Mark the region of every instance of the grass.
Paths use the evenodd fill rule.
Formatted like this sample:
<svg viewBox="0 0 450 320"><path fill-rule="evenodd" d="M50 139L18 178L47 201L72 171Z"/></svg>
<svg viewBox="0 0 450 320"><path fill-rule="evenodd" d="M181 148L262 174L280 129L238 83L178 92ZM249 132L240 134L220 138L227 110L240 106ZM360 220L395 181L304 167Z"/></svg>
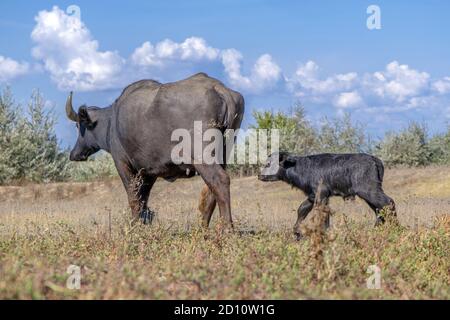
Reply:
<svg viewBox="0 0 450 320"><path fill-rule="evenodd" d="M208 232L200 229L196 207L202 181L196 178L172 183L158 182L152 193L152 208L158 212L154 225L131 227L124 192L117 180L87 183L36 185L0 188L0 298L19 299L279 299L341 298L350 299L450 299L450 263L449 259L450 237L450 194L433 188L435 183L448 183L442 177L450 173L450 168L435 168L387 170L385 191L396 200L401 225L388 224L373 229L374 216L362 201L346 202L334 198L330 206L334 211L331 230L317 239L313 236L295 242L291 230L296 218L295 212L304 195L282 183L262 183L252 177L232 180L232 205L237 232L229 235L220 233L215 217ZM81 287L78 291L66 288L67 269L71 264L81 267ZM381 268L381 289L367 289L367 270L372 264ZM417 192L427 182L430 186L426 194Z"/></svg>

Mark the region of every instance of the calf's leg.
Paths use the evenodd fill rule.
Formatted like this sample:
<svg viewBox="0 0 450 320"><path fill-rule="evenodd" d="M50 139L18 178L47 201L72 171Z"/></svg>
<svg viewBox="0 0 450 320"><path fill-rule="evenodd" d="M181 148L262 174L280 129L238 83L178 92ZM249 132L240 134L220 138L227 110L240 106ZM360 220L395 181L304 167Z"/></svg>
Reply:
<svg viewBox="0 0 450 320"><path fill-rule="evenodd" d="M301 240L302 236L300 229L300 225L301 223L307 216L312 209L315 202L308 198L309 199L307 199L301 203L297 211L297 220L294 226L294 234L297 240Z"/></svg>
<svg viewBox="0 0 450 320"><path fill-rule="evenodd" d="M329 198L331 194L330 190L326 188L323 184L320 184L316 193L316 196L314 205L321 207L321 211L325 209L324 213L326 213L326 215L324 223L324 226L327 230L330 226L330 211L328 207L329 202Z"/></svg>
<svg viewBox="0 0 450 320"><path fill-rule="evenodd" d="M395 202L381 190L377 189L372 191L366 191L357 193L359 197L365 200L374 212L376 216L376 221L375 225L377 226L384 223L386 219L379 212L385 208L388 209L390 214L397 220L396 208L395 207Z"/></svg>
<svg viewBox="0 0 450 320"><path fill-rule="evenodd" d="M294 232L298 240L305 234L315 234L318 232L322 233L329 228L330 224L330 217L331 211L328 206L330 193L327 189L322 186L320 186L315 194L311 194L300 206L298 212L298 219L296 224L294 228ZM306 225L300 224L308 215L311 210L314 210L310 220Z"/></svg>

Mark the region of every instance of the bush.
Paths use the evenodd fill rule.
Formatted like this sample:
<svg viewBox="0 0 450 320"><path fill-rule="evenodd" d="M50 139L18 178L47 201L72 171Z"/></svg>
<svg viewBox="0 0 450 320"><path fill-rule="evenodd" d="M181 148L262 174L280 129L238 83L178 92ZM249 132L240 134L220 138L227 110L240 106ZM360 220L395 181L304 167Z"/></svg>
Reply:
<svg viewBox="0 0 450 320"><path fill-rule="evenodd" d="M429 144L431 155L431 162L435 164L450 164L450 125L449 125L446 133L440 135L436 135L430 139Z"/></svg>
<svg viewBox="0 0 450 320"><path fill-rule="evenodd" d="M12 166L11 161L13 154L12 146L14 141L12 141L15 135L16 123L17 125L16 113L13 107L14 103L10 90L7 87L0 95L0 184L8 181L11 177L15 175L15 168Z"/></svg>
<svg viewBox="0 0 450 320"><path fill-rule="evenodd" d="M432 159L432 152L428 140L428 136L426 127L415 122L413 122L405 129L398 133L388 132L383 140L376 146L376 153L384 162L389 167L398 165L417 166L422 166L430 164Z"/></svg>
<svg viewBox="0 0 450 320"><path fill-rule="evenodd" d="M36 182L62 181L67 177L67 171L68 159L65 151L60 148L54 131L55 117L51 111L46 112L44 109L44 101L42 95L37 91L33 92L26 112L22 111L22 107L14 102L11 92L7 87L0 95L0 183L5 183L22 180Z"/></svg>
<svg viewBox="0 0 450 320"><path fill-rule="evenodd" d="M268 135L269 137L271 128L280 130L280 150L289 150L289 151L304 155L313 152L317 149L317 141L315 131L305 116L304 108L298 104L293 108L293 114L289 115L282 112L272 113L274 112L266 111L260 112L256 111L253 113L256 123L252 128L269 130Z"/></svg>
<svg viewBox="0 0 450 320"><path fill-rule="evenodd" d="M114 164L112 157L107 153L101 153L92 159L91 158L84 162L74 162L70 163L68 173L72 181L80 182L99 179L109 178L117 176L117 171Z"/></svg>
<svg viewBox="0 0 450 320"><path fill-rule="evenodd" d="M367 152L370 150L370 146L367 141L363 126L358 123L353 124L350 114L346 113L342 118L335 118L331 120L325 117L323 123L318 132L318 139L319 149L321 152L340 153L352 153Z"/></svg>
<svg viewBox="0 0 450 320"><path fill-rule="evenodd" d="M112 158L106 154L101 154L88 161L78 163L69 161L68 150L61 149L54 130L56 118L52 111L46 111L44 99L39 91L34 91L25 111L21 105L15 102L10 89L6 88L0 94L0 184L22 181L38 182L65 181L69 180L78 181L85 181L94 179L111 177L117 174Z"/></svg>
<svg viewBox="0 0 450 320"><path fill-rule="evenodd" d="M282 112L274 113L267 111L254 113L256 124L253 128L264 129L279 129L281 134L280 139L280 149L302 155L311 154L321 152L343 153L350 152L366 152L370 149L370 145L367 141L364 131L364 127L357 123L353 123L350 115L346 114L341 118L336 118L332 119L324 118L320 127L315 129L306 118L303 107L298 105L294 107L293 115L289 115Z"/></svg>

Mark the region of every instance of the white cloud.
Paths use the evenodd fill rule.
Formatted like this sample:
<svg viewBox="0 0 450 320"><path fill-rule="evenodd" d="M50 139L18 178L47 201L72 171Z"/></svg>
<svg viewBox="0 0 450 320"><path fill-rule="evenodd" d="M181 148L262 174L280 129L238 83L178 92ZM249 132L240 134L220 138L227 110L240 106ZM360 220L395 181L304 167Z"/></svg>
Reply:
<svg viewBox="0 0 450 320"><path fill-rule="evenodd" d="M241 53L234 49L229 49L222 52L222 62L228 79L233 86L237 89L241 89L256 93L268 88L272 88L278 84L282 78L281 68L275 63L270 55L267 54L261 55L255 63L249 76L245 76L241 74L242 57Z"/></svg>
<svg viewBox="0 0 450 320"><path fill-rule="evenodd" d="M25 74L29 71L29 67L28 63L24 62L18 62L10 58L6 57L0 55L0 82L5 82L13 79L17 77Z"/></svg>
<svg viewBox="0 0 450 320"><path fill-rule="evenodd" d="M42 11L35 17L36 23L31 35L34 44L32 55L40 62L38 66L33 65L33 69L40 68L46 71L61 90L76 90L80 91L97 90L122 87L134 80L141 78L155 78L162 81L172 81L196 72L213 70L212 75L222 79L234 89L238 90L245 94L260 94L269 91L290 91L294 96L299 97L306 103L310 102L335 106L341 113L344 108L353 108L370 112L401 112L413 109L422 109L431 112L439 111L445 113L450 96L450 77L432 80L428 73L414 69L407 65L394 61L386 65L383 70L370 73L359 74L352 72L326 75L314 61L308 61L296 69L291 77L285 78L285 73L269 54L263 54L248 68L244 68L244 59L241 52L233 48L215 48L199 37L190 37L180 42L167 39L153 43L147 41L133 51L128 59L123 58L116 51L100 50L99 45L83 22L75 16L68 16L56 6L48 11ZM0 55L0 82L22 75L30 71L30 65Z"/></svg>
<svg viewBox="0 0 450 320"><path fill-rule="evenodd" d="M243 57L241 53L234 49L228 49L223 51L222 56L222 64L223 62L225 72L231 84L240 87L250 87L251 83L249 78L242 76L241 71L241 66Z"/></svg>
<svg viewBox="0 0 450 320"><path fill-rule="evenodd" d="M140 47L135 50L131 56L131 62L135 65L151 68L156 67L160 69L165 68L186 62L195 62L222 63L227 79L235 89L240 89L249 92L255 93L268 88L274 87L282 77L281 68L275 63L270 55L264 54L259 57L252 68L250 75L246 76L242 74L242 64L243 56L237 49L220 49L209 46L204 39L196 37L190 37L180 43L176 43L169 39L160 42L154 45L149 42L145 42Z"/></svg>
<svg viewBox="0 0 450 320"><path fill-rule="evenodd" d="M315 62L310 60L305 64L300 66L296 71L296 76L300 79L316 79L317 77L319 67L318 66Z"/></svg>
<svg viewBox="0 0 450 320"><path fill-rule="evenodd" d="M426 89L427 91L429 84L429 74L425 72L420 72L414 69L411 69L408 65L400 64L395 60L387 65L385 70L373 73L372 75L366 75L365 85L366 89L372 92L381 98L386 98L391 99L397 102L404 102L409 98L423 94Z"/></svg>
<svg viewBox="0 0 450 320"><path fill-rule="evenodd" d="M260 56L256 62L254 66L252 71L251 78L255 83L256 81L257 86L269 86L275 83L281 79L282 75L281 68L273 61L272 57L268 54L263 54L265 55Z"/></svg>
<svg viewBox="0 0 450 320"><path fill-rule="evenodd" d="M141 47L136 48L131 57L132 62L137 65L144 66L157 66L161 67L171 61L213 61L218 59L220 50L207 45L206 41L204 39L197 37L190 37L181 43L177 43L169 39L164 40L154 45L147 41L143 43Z"/></svg>
<svg viewBox="0 0 450 320"><path fill-rule="evenodd" d="M136 48L131 57L132 62L137 65L144 66L161 66L162 64L160 60L157 56L155 52L155 47L149 42L144 42L140 47Z"/></svg>
<svg viewBox="0 0 450 320"><path fill-rule="evenodd" d="M44 68L50 75L53 81L57 83L59 90L94 90L114 87L124 64L124 61L117 52L109 51L100 51L98 42L92 38L90 32L83 23L75 16L68 16L56 6L50 11L40 11L35 18L36 24L32 32L31 37L35 44L32 51L33 56L44 64Z"/></svg>
<svg viewBox="0 0 450 320"><path fill-rule="evenodd" d="M309 61L305 64L299 66L294 75L290 80L290 88L294 90L295 94L300 97L309 97L315 100L322 100L331 99L331 94L349 90L354 86L358 79L358 75L354 72L333 75L322 79L319 76L319 66L313 61Z"/></svg>
<svg viewBox="0 0 450 320"><path fill-rule="evenodd" d="M155 77L164 81L176 79L167 79L167 75L179 75L184 73L188 74L195 71L195 65L202 64L202 72L206 64L222 66L226 78L233 88L249 93L257 93L274 87L283 79L281 69L268 54L263 54L257 59L248 76L242 74L242 54L235 49L220 49L209 46L204 39L197 37L190 37L179 43L166 39L155 44L147 41L133 51L129 59L124 59L116 51L100 51L99 45L83 22L75 16L69 16L56 6L49 11L40 11L35 18L36 24L30 36L35 44L32 50L32 55L43 64L43 69L49 73L51 78L57 85L60 90L76 90L81 91L98 90L121 87L139 77Z"/></svg>
<svg viewBox="0 0 450 320"><path fill-rule="evenodd" d="M432 84L432 88L440 94L445 94L450 93L450 77L443 77L445 78L436 81Z"/></svg>
<svg viewBox="0 0 450 320"><path fill-rule="evenodd" d="M397 113L415 109L420 109L435 113L445 113L445 107L450 99L450 77L445 77L441 79L434 79L426 72L420 71L395 61L387 64L384 70L359 75L355 72L330 75L321 78L321 68L313 61L309 61L299 66L292 77L287 82L289 90L304 102L325 105L332 105L338 108L339 113L346 108L354 108L371 113Z"/></svg>
<svg viewBox="0 0 450 320"><path fill-rule="evenodd" d="M334 102L334 105L340 108L346 108L359 106L363 103L362 99L360 95L357 91L352 91L350 92L344 92L339 94L336 98Z"/></svg>

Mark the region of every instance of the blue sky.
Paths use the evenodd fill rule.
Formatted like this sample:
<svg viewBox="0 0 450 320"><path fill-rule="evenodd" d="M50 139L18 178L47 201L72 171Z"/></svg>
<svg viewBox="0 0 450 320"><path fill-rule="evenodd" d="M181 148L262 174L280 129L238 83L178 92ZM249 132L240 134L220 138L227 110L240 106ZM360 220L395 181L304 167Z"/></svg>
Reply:
<svg viewBox="0 0 450 320"><path fill-rule="evenodd" d="M26 102L33 88L39 88L58 116L57 134L64 144L72 144L76 138L75 128L64 116L63 106L68 91L75 90L74 103L105 106L111 103L128 83L143 78L154 78L164 82L177 80L199 71L205 71L243 94L246 100L246 125L252 121L251 111L255 109L287 110L297 101L301 101L311 121L317 124L323 116L339 116L346 112L365 125L374 138L381 137L386 130L399 130L413 120L426 122L431 133L443 130L450 119L450 18L450 1L242 1L225 1L58 1L0 1L0 86L11 85L17 101ZM366 25L367 7L373 3L381 9L381 30L369 30ZM71 5L79 6L81 18L66 10Z"/></svg>

